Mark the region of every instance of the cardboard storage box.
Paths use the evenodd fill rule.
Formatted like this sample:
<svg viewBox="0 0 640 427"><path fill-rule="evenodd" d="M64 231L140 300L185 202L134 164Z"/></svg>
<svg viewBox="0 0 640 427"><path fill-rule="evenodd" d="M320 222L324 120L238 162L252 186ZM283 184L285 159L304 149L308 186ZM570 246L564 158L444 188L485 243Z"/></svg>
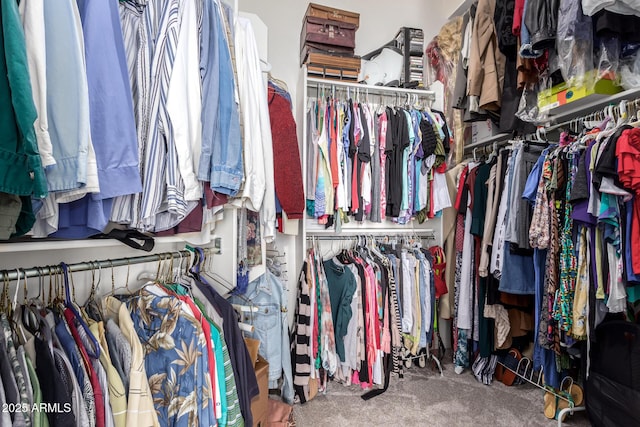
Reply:
<svg viewBox="0 0 640 427"><path fill-rule="evenodd" d="M474 144L480 141L495 135L499 132L497 128L489 118L485 120L472 122L471 130L471 143Z"/></svg>
<svg viewBox="0 0 640 427"><path fill-rule="evenodd" d="M561 107L568 106L565 108L578 107L583 103L587 103L595 99L612 95L620 92L624 89L617 85L616 81L612 80L612 76L606 76L603 78L597 78L598 70L592 70L586 74L585 78L582 83L571 86L566 83L563 83L546 90L540 91L538 95L538 106L541 113L555 109L554 114L559 114L563 112Z"/></svg>
<svg viewBox="0 0 640 427"><path fill-rule="evenodd" d="M269 411L268 392L269 394L268 384L269 366L267 361L259 355L257 361L254 367L259 388L259 395L254 398L251 403L251 410L253 417L253 423L254 427L267 427L269 416Z"/></svg>

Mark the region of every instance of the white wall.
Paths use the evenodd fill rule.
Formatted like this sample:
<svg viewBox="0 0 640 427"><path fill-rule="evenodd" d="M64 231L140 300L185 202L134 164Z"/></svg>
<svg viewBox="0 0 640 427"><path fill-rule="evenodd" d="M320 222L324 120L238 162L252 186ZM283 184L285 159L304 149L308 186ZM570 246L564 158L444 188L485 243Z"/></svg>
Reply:
<svg viewBox="0 0 640 427"><path fill-rule="evenodd" d="M462 2L462 0L398 0L394 1L384 0L314 0L318 3L360 13L360 26L356 34L356 54L365 54L383 45L394 37L399 28L404 26L424 29L426 40L431 40L448 18ZM257 14L269 27L269 61L272 66L272 75L286 82L295 103L300 69L299 56L300 50L299 43L303 17L309 2L301 0L239 0L239 10Z"/></svg>

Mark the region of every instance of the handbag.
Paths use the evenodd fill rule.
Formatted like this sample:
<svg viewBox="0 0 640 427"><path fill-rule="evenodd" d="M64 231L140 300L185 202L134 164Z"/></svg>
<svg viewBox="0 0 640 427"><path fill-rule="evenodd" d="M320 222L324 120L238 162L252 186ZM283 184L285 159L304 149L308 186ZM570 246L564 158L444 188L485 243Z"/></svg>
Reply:
<svg viewBox="0 0 640 427"><path fill-rule="evenodd" d="M269 418L267 422L267 426L272 427L295 427L296 423L293 414L293 407L279 400L272 399L268 399L269 403Z"/></svg>

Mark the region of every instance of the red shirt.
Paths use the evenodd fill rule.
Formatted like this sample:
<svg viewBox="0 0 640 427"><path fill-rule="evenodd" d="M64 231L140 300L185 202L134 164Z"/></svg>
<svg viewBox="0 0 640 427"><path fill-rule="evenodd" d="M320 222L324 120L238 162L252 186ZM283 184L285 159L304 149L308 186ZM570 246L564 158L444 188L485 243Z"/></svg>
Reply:
<svg viewBox="0 0 640 427"><path fill-rule="evenodd" d="M634 195L633 208L631 226L631 234L637 236L640 231L640 129L631 129L623 132L616 144L616 154L618 161L618 172L620 181L624 187L633 191ZM640 239L633 239L630 243L632 266L634 274L640 274Z"/></svg>
<svg viewBox="0 0 640 427"><path fill-rule="evenodd" d="M86 370L89 375L94 396L96 412L96 427L105 427L105 416L104 395L100 385L98 376L92 366L91 361L76 327L75 324L75 315L71 309L67 308L64 311L64 316L74 339L81 354Z"/></svg>

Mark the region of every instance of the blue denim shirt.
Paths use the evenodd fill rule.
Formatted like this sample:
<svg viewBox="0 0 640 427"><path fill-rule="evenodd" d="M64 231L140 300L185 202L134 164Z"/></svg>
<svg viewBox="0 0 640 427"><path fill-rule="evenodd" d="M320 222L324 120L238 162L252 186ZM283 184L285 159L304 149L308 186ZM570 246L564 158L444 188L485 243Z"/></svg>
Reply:
<svg viewBox="0 0 640 427"><path fill-rule="evenodd" d="M247 305L247 298L259 311L249 316L245 321L254 325L254 332L247 335L260 341L259 352L269 363L269 388L277 388L278 381L284 371L284 380L282 388L282 397L288 403L292 403L294 395L287 312L287 293L282 283L277 277L267 270L265 274L250 283L243 298L236 296L231 297L231 302L242 305Z"/></svg>
<svg viewBox="0 0 640 427"><path fill-rule="evenodd" d="M211 190L234 197L240 189L244 173L242 155L243 151L240 130L239 114L235 100L235 83L230 53L226 40L225 25L216 1L203 2L203 18L201 44L202 108L202 146L198 174L198 180L210 182Z"/></svg>

